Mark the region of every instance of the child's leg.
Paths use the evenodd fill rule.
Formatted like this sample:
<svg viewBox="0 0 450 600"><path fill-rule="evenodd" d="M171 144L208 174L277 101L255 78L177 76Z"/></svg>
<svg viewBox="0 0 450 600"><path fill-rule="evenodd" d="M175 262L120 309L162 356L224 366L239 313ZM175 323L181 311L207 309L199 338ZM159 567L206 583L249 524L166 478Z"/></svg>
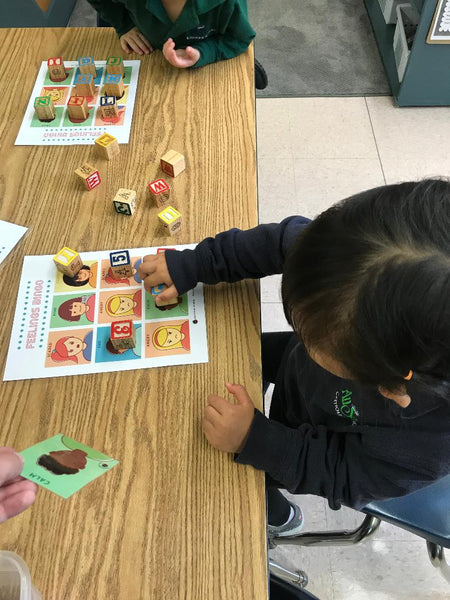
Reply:
<svg viewBox="0 0 450 600"><path fill-rule="evenodd" d="M268 523L273 526L279 526L284 524L288 521L290 514L291 506L289 502L277 487L269 486L267 481L266 487L267 497L268 519Z"/></svg>
<svg viewBox="0 0 450 600"><path fill-rule="evenodd" d="M293 332L283 332L263 333L261 340L262 349L261 353L262 363L262 373L264 385L271 383L275 383L277 374L285 351L288 346L296 336Z"/></svg>

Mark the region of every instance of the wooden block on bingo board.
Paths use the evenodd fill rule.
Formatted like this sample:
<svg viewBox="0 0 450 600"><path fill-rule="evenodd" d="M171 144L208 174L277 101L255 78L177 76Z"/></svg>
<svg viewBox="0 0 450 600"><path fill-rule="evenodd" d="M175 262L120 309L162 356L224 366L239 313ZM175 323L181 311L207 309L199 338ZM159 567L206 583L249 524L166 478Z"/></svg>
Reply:
<svg viewBox="0 0 450 600"><path fill-rule="evenodd" d="M94 167L87 163L84 163L83 165L75 170L75 174L79 177L85 187L89 190L93 189L101 183L99 172Z"/></svg>
<svg viewBox="0 0 450 600"><path fill-rule="evenodd" d="M158 212L158 217L163 226L166 230L171 236L176 234L181 231L182 218L180 213L173 207L169 206L159 213Z"/></svg>
<svg viewBox="0 0 450 600"><path fill-rule="evenodd" d="M76 76L74 83L75 85L75 91L77 96L90 96L90 97L94 96L95 92L94 77L90 74L83 74L81 73Z"/></svg>
<svg viewBox="0 0 450 600"><path fill-rule="evenodd" d="M183 155L173 150L169 150L160 160L160 166L162 171L171 176L175 177L183 171L185 170L185 159Z"/></svg>
<svg viewBox="0 0 450 600"><path fill-rule="evenodd" d="M133 270L130 259L128 250L121 250L121 251L110 252L110 260L111 270L114 278L119 279L125 277L133 277Z"/></svg>
<svg viewBox="0 0 450 600"><path fill-rule="evenodd" d="M67 75L62 57L55 57L47 59L47 63L49 77L52 82L60 82L66 79Z"/></svg>
<svg viewBox="0 0 450 600"><path fill-rule="evenodd" d="M159 284L159 285L151 287L151 293L153 296L157 296L163 292L167 287L165 284Z"/></svg>
<svg viewBox="0 0 450 600"><path fill-rule="evenodd" d="M134 213L136 206L136 191L127 189L120 188L117 193L113 200L114 207L117 213L121 214L130 215Z"/></svg>
<svg viewBox="0 0 450 600"><path fill-rule="evenodd" d="M78 58L78 66L80 74L87 74L92 75L95 80L97 74L96 67L94 61L93 56L87 56Z"/></svg>
<svg viewBox="0 0 450 600"><path fill-rule="evenodd" d="M125 321L118 321L111 323L111 333L110 337L111 343L116 350L118 350L134 348L136 344L136 333L134 325L130 319Z"/></svg>
<svg viewBox="0 0 450 600"><path fill-rule="evenodd" d="M117 139L113 136L107 133L104 133L94 141L99 155L106 159L110 160L116 155L120 152L120 148Z"/></svg>
<svg viewBox="0 0 450 600"><path fill-rule="evenodd" d="M121 98L124 93L124 88L123 79L122 75L118 74L110 74L105 76L104 84L105 92L106 96L114 96L117 98Z"/></svg>
<svg viewBox="0 0 450 600"><path fill-rule="evenodd" d="M48 122L52 121L55 117L55 108L51 96L46 96L35 97L34 106L35 112L39 120L43 122Z"/></svg>
<svg viewBox="0 0 450 600"><path fill-rule="evenodd" d="M89 114L89 109L86 98L83 96L71 96L67 103L67 108L70 119L80 120L84 120L88 118Z"/></svg>
<svg viewBox="0 0 450 600"><path fill-rule="evenodd" d="M117 101L115 96L101 96L100 101L100 105L99 109L101 118L105 119L118 118L119 114L117 105Z"/></svg>
<svg viewBox="0 0 450 600"><path fill-rule="evenodd" d="M115 57L111 56L106 58L106 72L109 76L109 74L119 74L124 76L124 70L123 61L122 57Z"/></svg>
<svg viewBox="0 0 450 600"><path fill-rule="evenodd" d="M151 199L155 201L156 205L161 208L162 208L168 205L170 200L170 189L168 184L162 179L158 179L148 184L148 187L150 194Z"/></svg>
<svg viewBox="0 0 450 600"><path fill-rule="evenodd" d="M67 247L63 247L54 257L53 260L55 264L57 269L65 275L70 277L74 277L79 271L83 265L80 255L75 251Z"/></svg>

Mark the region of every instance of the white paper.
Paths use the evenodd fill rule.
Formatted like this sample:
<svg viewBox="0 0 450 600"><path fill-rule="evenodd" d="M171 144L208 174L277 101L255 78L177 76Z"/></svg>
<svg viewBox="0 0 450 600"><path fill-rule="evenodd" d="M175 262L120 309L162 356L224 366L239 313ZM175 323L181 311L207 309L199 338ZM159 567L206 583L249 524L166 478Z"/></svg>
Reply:
<svg viewBox="0 0 450 600"><path fill-rule="evenodd" d="M27 230L27 228L4 221L0 221L0 265L3 261Z"/></svg>
<svg viewBox="0 0 450 600"><path fill-rule="evenodd" d="M147 293L137 276L115 281L108 272L110 251L81 253L87 279L82 286L74 287L63 282L61 273L56 270L52 256L26 256L24 260L5 371L3 380L14 380L127 370L164 366L208 362L208 354L203 289L201 284L183 296L180 304L168 310L155 309L154 297ZM131 319L136 329L136 347L119 354L107 350L112 321ZM128 250L134 269L145 254L155 254L159 248L138 248ZM77 322L67 320L74 310L78 312L80 308L85 311ZM173 247L177 249L194 248L195 244Z"/></svg>

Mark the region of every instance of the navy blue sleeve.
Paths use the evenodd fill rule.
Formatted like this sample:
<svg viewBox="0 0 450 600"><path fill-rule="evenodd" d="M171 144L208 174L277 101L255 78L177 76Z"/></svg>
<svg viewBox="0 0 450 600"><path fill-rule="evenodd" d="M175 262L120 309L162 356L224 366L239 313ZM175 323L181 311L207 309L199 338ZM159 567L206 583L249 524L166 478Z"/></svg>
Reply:
<svg viewBox="0 0 450 600"><path fill-rule="evenodd" d="M450 466L445 449L450 449L450 436L446 433L429 435L426 431L422 432L382 427L367 427L345 432L332 431L321 425L316 426L306 423L297 428L292 428L267 418L256 409L255 416L243 449L235 458L235 462L251 465L266 472L273 480L294 494L312 494L327 498L331 509L339 509L342 504L359 509L371 501L401 496L422 487L447 474Z"/></svg>
<svg viewBox="0 0 450 600"><path fill-rule="evenodd" d="M303 217L288 217L278 224L261 225L249 230L232 229L219 234L215 238L210 237L200 242L194 250L172 251L166 251L166 259L169 272L178 293L182 294L196 286L198 282L213 284L221 282L234 282L247 278L260 278L282 272L287 251L298 236L310 221Z"/></svg>

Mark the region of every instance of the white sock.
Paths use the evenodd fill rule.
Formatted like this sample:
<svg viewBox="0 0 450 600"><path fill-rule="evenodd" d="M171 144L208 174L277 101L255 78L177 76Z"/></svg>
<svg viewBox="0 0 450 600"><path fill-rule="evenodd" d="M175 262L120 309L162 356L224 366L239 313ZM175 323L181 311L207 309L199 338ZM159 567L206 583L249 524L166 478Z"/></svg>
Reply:
<svg viewBox="0 0 450 600"><path fill-rule="evenodd" d="M288 524L292 519L294 515L294 510L292 506L290 508L290 513L288 518L286 522L282 525L280 526L282 527Z"/></svg>

